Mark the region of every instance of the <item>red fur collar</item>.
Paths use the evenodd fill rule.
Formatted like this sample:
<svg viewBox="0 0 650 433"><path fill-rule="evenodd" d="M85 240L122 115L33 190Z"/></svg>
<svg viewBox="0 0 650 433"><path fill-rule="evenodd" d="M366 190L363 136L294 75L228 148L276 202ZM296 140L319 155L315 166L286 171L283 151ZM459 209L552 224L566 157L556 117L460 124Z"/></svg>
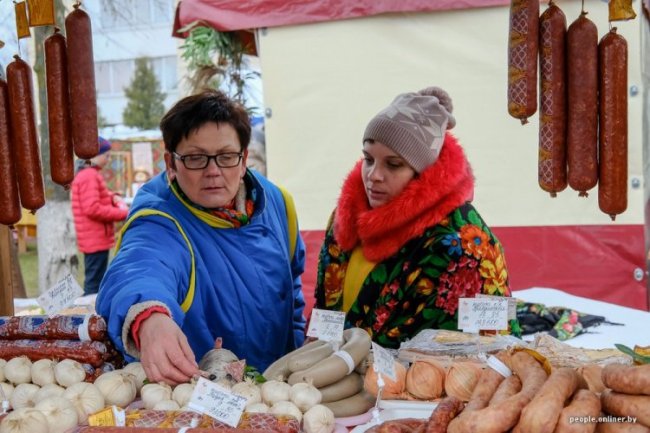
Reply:
<svg viewBox="0 0 650 433"><path fill-rule="evenodd" d="M351 251L360 241L365 258L376 263L393 255L408 241L421 235L425 229L438 223L457 207L472 199L473 194L474 180L471 168L456 138L447 133L439 159L408 184L401 194L388 203L375 209L369 207L361 173L362 160L356 164L344 182L335 215L334 228L335 239L344 251Z"/></svg>

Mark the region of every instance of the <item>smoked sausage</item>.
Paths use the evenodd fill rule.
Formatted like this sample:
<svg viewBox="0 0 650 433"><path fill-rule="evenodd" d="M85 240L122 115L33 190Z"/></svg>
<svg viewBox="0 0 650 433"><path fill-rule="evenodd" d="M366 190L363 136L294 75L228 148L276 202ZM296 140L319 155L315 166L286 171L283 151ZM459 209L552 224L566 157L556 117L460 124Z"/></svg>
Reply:
<svg viewBox="0 0 650 433"><path fill-rule="evenodd" d="M617 34L615 26L600 40L598 48L599 70L599 176L598 201L600 210L607 214L614 220L617 214L624 212L627 207L628 153L627 126L627 42L622 36Z"/></svg>
<svg viewBox="0 0 650 433"><path fill-rule="evenodd" d="M14 162L15 154L12 148L10 111L8 91L8 87L6 81L0 77L0 224L7 225L12 225L18 222L21 218L21 211L15 167Z"/></svg>
<svg viewBox="0 0 650 433"><path fill-rule="evenodd" d="M45 204L44 188L38 138L36 130L32 86L32 74L30 66L17 55L14 55L15 60L7 66L7 76L12 136L15 154L16 171L19 189L20 201L23 208L35 211Z"/></svg>
<svg viewBox="0 0 650 433"><path fill-rule="evenodd" d="M74 152L81 159L91 159L99 153L99 146L97 128L97 112L91 25L89 15L79 8L79 4L74 4L75 10L68 15L65 20L65 25L67 37L67 64L70 99L70 109L72 125L72 136Z"/></svg>
<svg viewBox="0 0 650 433"><path fill-rule="evenodd" d="M550 0L548 9L541 15L539 24L540 42L539 51L540 73L540 98L539 147L538 180L540 187L554 197L567 186L566 144L566 74L565 61L566 19L564 14L559 7Z"/></svg>
<svg viewBox="0 0 650 433"><path fill-rule="evenodd" d="M427 423L424 433L446 433L449 423L463 410L463 403L461 400L451 396L448 396L441 400L433 411Z"/></svg>
<svg viewBox="0 0 650 433"><path fill-rule="evenodd" d="M587 191L595 187L598 181L598 151L597 147L598 135L598 46L597 28L594 23L586 17L585 11L569 27L567 33L567 57L568 109L567 142L568 183L571 188L579 192L580 196L588 196Z"/></svg>
<svg viewBox="0 0 650 433"><path fill-rule="evenodd" d="M70 116L66 45L65 37L55 27L55 32L44 41L48 118L50 153L50 172L52 181L67 188L74 178L74 163Z"/></svg>
<svg viewBox="0 0 650 433"><path fill-rule="evenodd" d="M508 53L508 111L511 116L521 120L522 125L527 123L527 118L533 115L537 109L537 63L539 38L539 0L512 0L510 11L509 40Z"/></svg>

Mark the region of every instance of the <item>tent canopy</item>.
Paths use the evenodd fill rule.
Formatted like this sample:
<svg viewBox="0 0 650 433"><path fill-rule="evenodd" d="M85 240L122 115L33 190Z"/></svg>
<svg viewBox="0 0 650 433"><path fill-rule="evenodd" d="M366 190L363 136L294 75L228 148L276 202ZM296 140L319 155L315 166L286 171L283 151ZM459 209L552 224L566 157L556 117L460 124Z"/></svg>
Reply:
<svg viewBox="0 0 650 433"><path fill-rule="evenodd" d="M251 1L231 0L181 0L177 7L173 34L178 37L183 35L177 31L190 23L201 21L220 31L232 31L340 20L378 15L388 13L423 12L507 5L509 0L440 0L436 1L426 0L360 0L352 2L345 0L308 0L297 2L288 2L284 0L255 0Z"/></svg>

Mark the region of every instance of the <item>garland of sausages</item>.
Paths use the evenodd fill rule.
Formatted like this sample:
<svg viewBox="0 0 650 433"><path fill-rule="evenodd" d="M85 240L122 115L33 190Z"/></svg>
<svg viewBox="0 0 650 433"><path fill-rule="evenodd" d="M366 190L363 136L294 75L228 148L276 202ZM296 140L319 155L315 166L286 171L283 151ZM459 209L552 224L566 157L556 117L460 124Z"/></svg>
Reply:
<svg viewBox="0 0 650 433"><path fill-rule="evenodd" d="M74 178L73 149L78 158L89 159L98 154L97 119L91 26L89 16L75 4L75 10L68 15L65 22L68 42L58 29L44 41L50 151L50 170L52 181L67 188ZM0 79L0 224L11 226L20 220L22 207L34 212L45 204L45 196L38 136L35 120L31 67L17 55L7 67L7 80Z"/></svg>
<svg viewBox="0 0 650 433"><path fill-rule="evenodd" d="M508 57L508 112L523 123L536 112L536 89L537 53L539 57L540 78L539 83L539 143L538 180L540 187L554 197L568 185L585 197L597 184L599 209L613 219L627 209L627 42L613 27L599 42L596 25L587 18L585 10L567 29L565 16L558 6L550 0L548 8L539 17L539 2L531 0L511 0Z"/></svg>

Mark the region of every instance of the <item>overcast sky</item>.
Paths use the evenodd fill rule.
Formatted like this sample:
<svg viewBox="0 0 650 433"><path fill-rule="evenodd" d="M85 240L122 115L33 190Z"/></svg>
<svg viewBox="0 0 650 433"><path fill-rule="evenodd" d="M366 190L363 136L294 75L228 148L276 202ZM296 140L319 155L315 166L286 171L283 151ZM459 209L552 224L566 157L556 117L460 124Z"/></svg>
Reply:
<svg viewBox="0 0 650 433"><path fill-rule="evenodd" d="M12 0L0 0L0 39L5 43L4 47L0 49L0 64L2 67L3 73L8 63L12 60L14 55L18 54L14 7ZM21 56L26 58L27 54L26 41L24 38L21 42Z"/></svg>

